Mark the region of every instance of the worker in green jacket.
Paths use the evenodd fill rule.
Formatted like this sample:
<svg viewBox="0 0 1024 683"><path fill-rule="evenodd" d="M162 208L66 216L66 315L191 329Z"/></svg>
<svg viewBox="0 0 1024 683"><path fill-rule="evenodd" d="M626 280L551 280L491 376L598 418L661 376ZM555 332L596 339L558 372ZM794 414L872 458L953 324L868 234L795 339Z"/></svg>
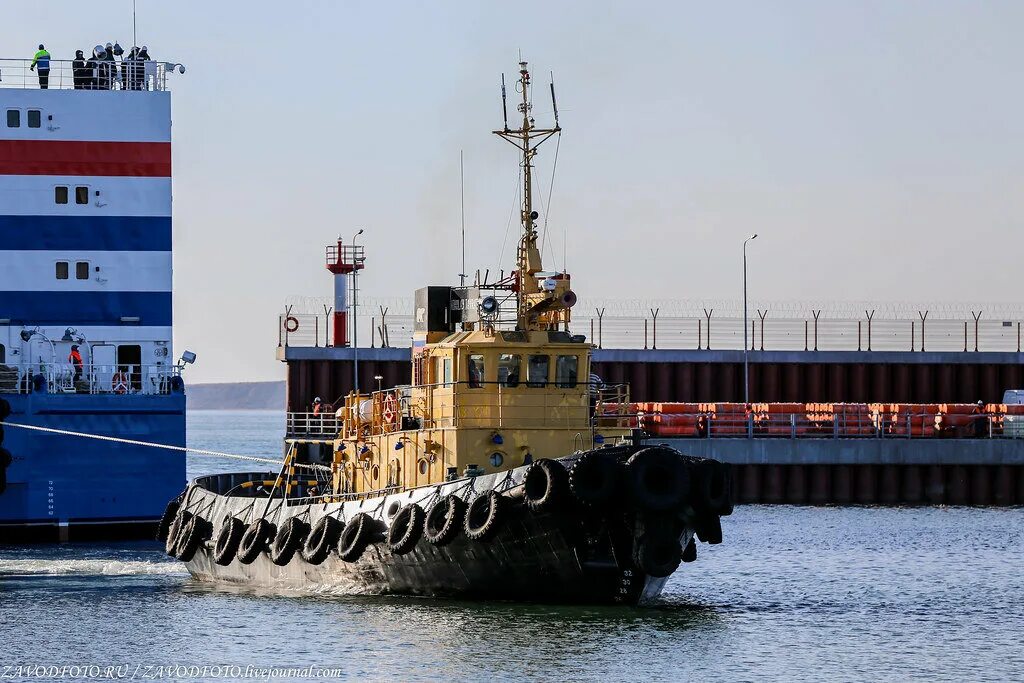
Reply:
<svg viewBox="0 0 1024 683"><path fill-rule="evenodd" d="M37 70L40 89L48 89L48 80L50 68L50 54L41 43L37 52L34 57L30 66L30 70Z"/></svg>

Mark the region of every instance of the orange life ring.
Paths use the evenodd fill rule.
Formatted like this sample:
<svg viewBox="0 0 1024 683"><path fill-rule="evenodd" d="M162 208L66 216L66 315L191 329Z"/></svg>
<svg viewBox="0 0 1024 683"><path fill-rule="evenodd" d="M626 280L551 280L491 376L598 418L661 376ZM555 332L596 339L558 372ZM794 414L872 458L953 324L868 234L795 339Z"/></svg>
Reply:
<svg viewBox="0 0 1024 683"><path fill-rule="evenodd" d="M287 332L292 333L297 331L299 327L299 322L297 318L290 315L285 318L285 328Z"/></svg>

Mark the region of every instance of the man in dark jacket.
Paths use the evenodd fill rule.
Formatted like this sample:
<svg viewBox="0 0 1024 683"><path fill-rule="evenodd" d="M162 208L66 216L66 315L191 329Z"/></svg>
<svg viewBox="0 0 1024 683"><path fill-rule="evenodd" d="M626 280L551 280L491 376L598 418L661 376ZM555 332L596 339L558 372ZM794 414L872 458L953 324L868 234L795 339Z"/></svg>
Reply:
<svg viewBox="0 0 1024 683"><path fill-rule="evenodd" d="M91 70L87 68L83 50L77 50L72 64L73 72L74 89L87 89L92 76Z"/></svg>

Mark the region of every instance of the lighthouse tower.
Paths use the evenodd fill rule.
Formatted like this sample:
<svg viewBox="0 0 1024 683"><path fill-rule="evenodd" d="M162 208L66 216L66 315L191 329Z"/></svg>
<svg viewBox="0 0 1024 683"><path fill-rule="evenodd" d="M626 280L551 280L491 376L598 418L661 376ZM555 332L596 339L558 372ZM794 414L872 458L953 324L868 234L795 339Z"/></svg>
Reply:
<svg viewBox="0 0 1024 683"><path fill-rule="evenodd" d="M349 346L347 321L349 304L348 297L348 277L352 275L354 284L356 271L363 269L365 259L363 246L354 244L344 245L340 237L335 244L326 247L326 268L334 274L333 346L338 347Z"/></svg>

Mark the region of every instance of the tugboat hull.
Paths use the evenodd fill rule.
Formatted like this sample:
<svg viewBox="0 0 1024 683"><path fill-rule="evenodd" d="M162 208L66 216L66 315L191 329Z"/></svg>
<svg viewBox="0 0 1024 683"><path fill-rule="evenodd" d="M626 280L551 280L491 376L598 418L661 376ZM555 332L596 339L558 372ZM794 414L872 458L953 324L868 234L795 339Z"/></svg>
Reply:
<svg viewBox="0 0 1024 683"><path fill-rule="evenodd" d="M291 501L248 495L224 495L244 490L240 483L274 479L272 474L222 475L195 480L181 497L179 514L201 515L208 530L186 565L197 580L277 590L345 594L393 594L543 602L642 605L657 600L667 580L667 576L653 576L639 568L635 553L635 540L643 531L643 517L614 504L603 512L571 500L550 511L533 511L525 503L524 482L529 467L366 499L331 503ZM378 524L369 543L355 560L344 561L335 547L321 564L310 563L298 551L285 563L272 561L271 541L250 563L242 563L237 556L225 564L215 562L218 532L232 516L248 525L263 515L279 534L291 517L298 517L309 530L327 515L349 524L362 512ZM487 540L472 540L463 532L443 546L433 545L423 536L405 554L395 554L387 542L387 531L402 508L415 503L426 511L450 493L467 502L492 490L506 499L495 533ZM680 554L695 541L690 506L673 517L673 537L678 539ZM555 461L571 468L573 457Z"/></svg>

